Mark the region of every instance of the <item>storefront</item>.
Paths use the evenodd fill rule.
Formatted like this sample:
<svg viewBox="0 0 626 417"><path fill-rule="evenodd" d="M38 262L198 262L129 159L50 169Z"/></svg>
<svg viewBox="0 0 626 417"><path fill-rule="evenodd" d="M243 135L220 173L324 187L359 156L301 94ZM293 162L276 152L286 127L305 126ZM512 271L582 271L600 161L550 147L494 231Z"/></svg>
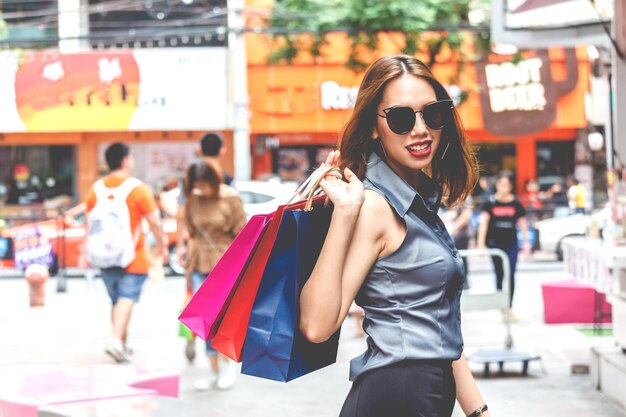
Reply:
<svg viewBox="0 0 626 417"><path fill-rule="evenodd" d="M575 162L575 144L586 139L586 120L584 112L584 96L589 87L589 66L584 48L566 50L558 48L530 52L514 63L512 56L492 56L473 65L467 65L459 75L453 59L446 59L432 67L435 74L448 87L456 101L462 91L468 96L457 106L471 141L477 146L483 174L493 176L503 169L515 173L518 191L530 179L538 180L544 190L556 181L563 182L568 175L577 173ZM323 59L301 58L289 66L267 65L266 60L268 44L261 35L250 35L248 42L252 145L255 177L260 178L274 174L300 177L322 158L329 148L336 146L342 126L348 119L363 74L351 71L343 65L348 52L347 39L336 33L323 54ZM387 37L380 41L380 55L398 53L397 45Z"/></svg>
<svg viewBox="0 0 626 417"><path fill-rule="evenodd" d="M0 198L10 205L22 205L40 202L58 195L75 195L75 179L73 173L75 165L75 146L61 145L53 145L51 146L0 146Z"/></svg>
<svg viewBox="0 0 626 417"><path fill-rule="evenodd" d="M79 201L91 185L105 170L102 154L109 143L120 141L130 145L136 161L135 175L147 182L156 192L170 177L182 175L185 168L193 159L198 140L207 131L220 132L225 138L228 151L223 160L226 170L233 168L232 140L227 79L227 53L225 48L148 49L99 51L77 54L61 54L54 52L0 52L0 138L0 205L25 205L44 202L62 196L74 202Z"/></svg>

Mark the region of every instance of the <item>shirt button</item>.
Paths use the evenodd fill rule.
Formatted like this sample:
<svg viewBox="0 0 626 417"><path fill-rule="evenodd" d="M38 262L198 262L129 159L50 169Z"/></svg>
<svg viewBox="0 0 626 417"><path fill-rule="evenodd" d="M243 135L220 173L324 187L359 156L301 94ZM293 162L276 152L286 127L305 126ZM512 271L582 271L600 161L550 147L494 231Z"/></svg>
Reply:
<svg viewBox="0 0 626 417"><path fill-rule="evenodd" d="M455 252L453 254L455 258L459 259L460 257L460 253L457 251L453 251Z"/></svg>

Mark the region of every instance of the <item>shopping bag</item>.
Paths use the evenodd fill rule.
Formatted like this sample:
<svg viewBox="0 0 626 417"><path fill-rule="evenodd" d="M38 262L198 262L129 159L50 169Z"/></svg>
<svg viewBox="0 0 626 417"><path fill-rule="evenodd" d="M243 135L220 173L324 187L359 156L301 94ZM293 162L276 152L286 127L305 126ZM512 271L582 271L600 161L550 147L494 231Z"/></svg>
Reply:
<svg viewBox="0 0 626 417"><path fill-rule="evenodd" d="M268 225L241 278L240 282L212 340L211 346L218 351L239 363L250 313L263 272L281 222L283 212L286 206L282 205L278 208Z"/></svg>
<svg viewBox="0 0 626 417"><path fill-rule="evenodd" d="M313 343L308 341L299 330L299 302L300 294L316 263L327 235L333 209L320 204L311 211L285 211L276 237L275 243L264 271L250 316L242 357L242 373L278 381L289 381L336 362L339 335L339 330L327 341L322 343Z"/></svg>
<svg viewBox="0 0 626 417"><path fill-rule="evenodd" d="M303 184L298 190L296 196L306 196L306 200L290 204L282 205L278 207L266 229L242 277L235 293L211 343L212 347L226 356L237 362L241 362L241 355L248 325L249 318L263 273L273 247L275 239L281 224L284 211L308 209L313 205L323 205L325 197L313 197L324 174L337 168L322 167L316 170Z"/></svg>
<svg viewBox="0 0 626 417"><path fill-rule="evenodd" d="M193 296L180 315L179 320L198 336L205 340L211 339L214 335L228 305L231 300L248 262L250 259L265 228L272 216L273 215L256 215L252 217L240 232L200 287Z"/></svg>

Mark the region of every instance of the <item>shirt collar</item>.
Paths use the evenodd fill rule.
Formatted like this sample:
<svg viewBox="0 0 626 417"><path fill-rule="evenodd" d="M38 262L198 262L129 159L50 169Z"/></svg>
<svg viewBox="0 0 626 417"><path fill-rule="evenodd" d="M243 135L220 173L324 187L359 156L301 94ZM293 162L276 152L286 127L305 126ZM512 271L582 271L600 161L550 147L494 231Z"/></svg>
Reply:
<svg viewBox="0 0 626 417"><path fill-rule="evenodd" d="M389 202L396 211L403 216L409 211L414 204L425 208L432 212L437 212L441 202L441 188L432 179L422 172L419 179L419 186L417 191L399 176L391 168L376 152L372 152L368 159L366 174L366 179L377 188L382 191Z"/></svg>

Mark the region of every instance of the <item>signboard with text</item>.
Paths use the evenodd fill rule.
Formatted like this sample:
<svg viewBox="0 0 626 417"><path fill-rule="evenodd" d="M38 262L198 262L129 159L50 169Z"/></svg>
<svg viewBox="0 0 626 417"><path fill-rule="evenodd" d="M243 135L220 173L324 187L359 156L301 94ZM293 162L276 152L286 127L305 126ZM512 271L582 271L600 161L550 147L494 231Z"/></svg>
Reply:
<svg viewBox="0 0 626 417"><path fill-rule="evenodd" d="M26 270L30 265L37 264L49 267L54 263L52 242L46 237L42 235L36 227L31 227L16 235L13 239L13 255L16 269Z"/></svg>
<svg viewBox="0 0 626 417"><path fill-rule="evenodd" d="M516 61L511 59L494 62L484 60L477 62L477 76L481 90L481 105L485 129L495 134L510 136L522 135L540 131L551 126L557 115L557 99L569 93L576 87L579 78L577 57L574 49L566 49L564 53L567 73L565 79L555 82L551 68L551 62L547 50L538 50L532 55Z"/></svg>
<svg viewBox="0 0 626 417"><path fill-rule="evenodd" d="M219 130L228 128L227 60L226 48L159 48L129 50L97 51L74 54L61 54L57 52L0 52L0 132L28 132L180 130Z"/></svg>

